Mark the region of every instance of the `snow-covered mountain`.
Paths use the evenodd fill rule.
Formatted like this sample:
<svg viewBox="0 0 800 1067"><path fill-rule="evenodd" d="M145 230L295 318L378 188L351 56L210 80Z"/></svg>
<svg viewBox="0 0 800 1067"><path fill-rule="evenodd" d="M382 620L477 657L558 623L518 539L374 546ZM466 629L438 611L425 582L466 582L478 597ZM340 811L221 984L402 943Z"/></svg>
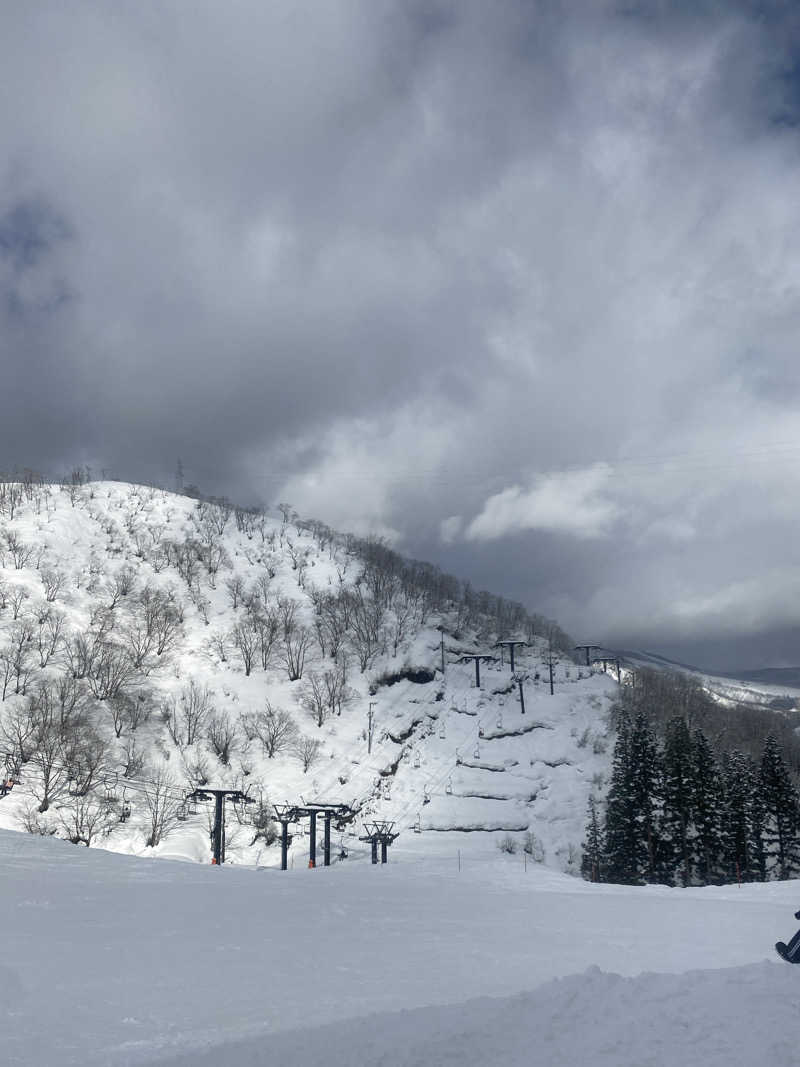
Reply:
<svg viewBox="0 0 800 1067"><path fill-rule="evenodd" d="M274 803L348 803L358 816L335 836L335 854L364 855L363 821L376 818L437 848L472 848L478 836L522 850L548 866L577 874L588 797L603 790L611 759L604 715L618 688L613 678L575 665L569 655L552 653L552 637L536 632L516 651L515 676L496 639L526 636L457 601L426 594L437 573L421 564L423 579L411 585L380 562L365 560L352 538L335 535L320 523L298 521L287 506L274 517L121 482L61 485L4 485L0 502L0 679L4 755L15 786L0 802L0 826L81 839L114 851L209 861L210 807L182 802L198 786L238 789L259 803L227 808L227 862L276 866L281 852L262 822ZM307 826L294 825L290 863L304 863L308 851ZM475 685L475 655L480 655L481 687ZM166 826L157 826L158 810L167 813ZM554 694L548 682L552 658Z"/></svg>

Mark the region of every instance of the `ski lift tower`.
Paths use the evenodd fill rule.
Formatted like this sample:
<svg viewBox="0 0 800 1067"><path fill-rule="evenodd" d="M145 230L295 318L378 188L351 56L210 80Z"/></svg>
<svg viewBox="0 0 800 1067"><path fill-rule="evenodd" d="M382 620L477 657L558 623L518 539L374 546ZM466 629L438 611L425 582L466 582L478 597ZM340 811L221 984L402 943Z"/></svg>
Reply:
<svg viewBox="0 0 800 1067"><path fill-rule="evenodd" d="M225 802L227 798L244 805L254 803L254 799L238 790L204 788L197 789L187 797L184 803L188 801L208 802L213 800L215 804L215 811L214 824L211 836L213 857L211 862L216 865L222 865L225 860Z"/></svg>
<svg viewBox="0 0 800 1067"><path fill-rule="evenodd" d="M495 647L501 647L501 651L504 647L508 647L510 656L510 670L513 675L515 672L515 646L527 646L527 642L523 640L504 639L496 642Z"/></svg>
<svg viewBox="0 0 800 1067"><path fill-rule="evenodd" d="M381 864L386 864L388 859L387 853L388 847L399 837L399 832L393 832L394 822L375 822L364 824L365 834L358 840L367 841L371 844L372 855L371 856L372 864L378 864L378 844L381 844Z"/></svg>
<svg viewBox="0 0 800 1067"><path fill-rule="evenodd" d="M323 841L323 862L325 866L331 866L331 822L336 818L336 828L340 829L352 820L355 813L348 803L326 803L317 800L307 803L303 800L303 807L294 809L295 814L301 816L306 815L310 821L308 852L308 867L317 867L317 816L321 814L325 822Z"/></svg>
<svg viewBox="0 0 800 1067"><path fill-rule="evenodd" d="M464 658L474 660L475 666L475 685L479 690L481 686L480 677L480 660L486 656L482 654L465 654Z"/></svg>
<svg viewBox="0 0 800 1067"><path fill-rule="evenodd" d="M281 825L281 870L287 870L288 848L290 839L288 831L288 827L291 822L299 821L299 816L295 807L289 804L273 805L276 816Z"/></svg>
<svg viewBox="0 0 800 1067"><path fill-rule="evenodd" d="M586 666L591 667L591 653L593 649L599 649L600 646L586 644L586 645L573 646L575 651L585 651Z"/></svg>

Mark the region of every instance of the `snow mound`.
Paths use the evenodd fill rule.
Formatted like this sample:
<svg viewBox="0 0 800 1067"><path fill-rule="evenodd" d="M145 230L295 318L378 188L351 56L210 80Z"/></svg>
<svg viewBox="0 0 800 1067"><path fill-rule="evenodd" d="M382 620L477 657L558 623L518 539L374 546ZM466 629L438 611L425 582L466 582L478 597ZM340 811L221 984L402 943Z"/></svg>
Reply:
<svg viewBox="0 0 800 1067"><path fill-rule="evenodd" d="M198 1067L223 1062L230 1067L278 1064L294 1067L323 1063L328 1067L350 1067L354 1063L387 1067L424 1067L451 1064L467 1067L501 1064L505 1067L571 1067L583 1063L611 1067L728 1067L763 1062L779 1067L797 1064L796 1007L800 986L800 973L765 963L717 971L693 971L682 975L646 974L631 979L593 967L582 974L555 980L532 992L507 998L481 998L457 1005L375 1015L305 1031L292 1031L231 1045L166 1061L165 1067Z"/></svg>

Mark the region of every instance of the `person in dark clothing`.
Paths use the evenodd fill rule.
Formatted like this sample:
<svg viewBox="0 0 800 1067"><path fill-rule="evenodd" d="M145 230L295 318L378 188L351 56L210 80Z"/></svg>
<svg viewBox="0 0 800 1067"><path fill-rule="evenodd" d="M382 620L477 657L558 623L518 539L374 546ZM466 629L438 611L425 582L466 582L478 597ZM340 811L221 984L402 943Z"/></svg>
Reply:
<svg viewBox="0 0 800 1067"><path fill-rule="evenodd" d="M776 943L775 948L779 955L788 962L793 963L800 963L800 930L798 930L788 944L781 942ZM800 920L800 911L795 912L795 918Z"/></svg>

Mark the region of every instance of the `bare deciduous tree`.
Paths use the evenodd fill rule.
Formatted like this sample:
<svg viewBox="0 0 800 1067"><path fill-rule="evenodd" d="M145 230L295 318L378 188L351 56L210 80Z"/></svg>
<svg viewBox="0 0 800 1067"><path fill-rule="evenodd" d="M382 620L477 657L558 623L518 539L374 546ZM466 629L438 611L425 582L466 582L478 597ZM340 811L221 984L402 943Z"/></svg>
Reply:
<svg viewBox="0 0 800 1067"><path fill-rule="evenodd" d="M63 615L55 610L48 610L46 616L39 623L37 639L37 646L39 653L40 667L45 668L55 653L61 643L65 620Z"/></svg>
<svg viewBox="0 0 800 1067"><path fill-rule="evenodd" d="M231 756L238 744L238 731L235 724L226 713L220 712L211 716L208 723L207 734L208 741L219 760L225 766L229 765Z"/></svg>
<svg viewBox="0 0 800 1067"><path fill-rule="evenodd" d="M241 575L237 574L225 581L225 586L228 593L232 609L237 610L245 595L245 582Z"/></svg>
<svg viewBox="0 0 800 1067"><path fill-rule="evenodd" d="M278 615L275 608L265 603L259 611L252 616L258 639L258 648L262 669L267 670L272 661L274 650L278 639L279 629Z"/></svg>
<svg viewBox="0 0 800 1067"><path fill-rule="evenodd" d="M359 591L352 614L349 638L358 661L362 674L370 667L379 653L384 642L383 626L384 610L379 602L364 595Z"/></svg>
<svg viewBox="0 0 800 1067"><path fill-rule="evenodd" d="M11 605L12 611L12 617L15 621L19 619L25 601L29 599L29 594L27 590L18 586L13 588L8 597L8 601Z"/></svg>
<svg viewBox="0 0 800 1067"><path fill-rule="evenodd" d="M125 778L138 778L142 773L145 763L144 755L137 745L137 739L133 736L128 736L122 743L122 757L121 761L122 767L122 776Z"/></svg>
<svg viewBox="0 0 800 1067"><path fill-rule="evenodd" d="M178 825L178 812L182 802L178 792L178 785L163 762L151 770L147 787L144 793L144 801L149 815L146 847L157 847Z"/></svg>
<svg viewBox="0 0 800 1067"><path fill-rule="evenodd" d="M284 661L289 680L294 681L302 678L304 669L306 655L312 640L312 632L305 627L297 627L291 633L284 637L283 649L284 653Z"/></svg>
<svg viewBox="0 0 800 1067"><path fill-rule="evenodd" d="M198 738L208 718L215 713L214 695L207 685L200 685L191 679L187 686L183 688L179 700L181 717L185 733L186 745L193 745Z"/></svg>
<svg viewBox="0 0 800 1067"><path fill-rule="evenodd" d="M357 693L347 685L347 676L346 667L344 663L339 666L325 671L323 677L330 714L340 716L343 708Z"/></svg>
<svg viewBox="0 0 800 1067"><path fill-rule="evenodd" d="M272 758L279 752L292 746L297 737L297 727L291 715L284 709L273 707L270 702L266 701L264 709L248 716L248 729L252 731L252 736L258 738L268 758Z"/></svg>
<svg viewBox="0 0 800 1067"><path fill-rule="evenodd" d="M94 839L108 835L118 820L117 814L112 808L93 793L74 796L69 804L59 809L58 814L59 823L66 839L74 844L83 844L89 847Z"/></svg>
<svg viewBox="0 0 800 1067"><path fill-rule="evenodd" d="M26 567L35 556L37 549L37 545L29 545L22 541L18 533L12 529L8 529L5 534L5 539L6 547L12 559L15 569L20 570Z"/></svg>
<svg viewBox="0 0 800 1067"><path fill-rule="evenodd" d="M305 736L301 736L295 743L293 747L293 751L296 757L302 764L304 773L307 773L310 768L318 761L321 755L322 743L318 740Z"/></svg>
<svg viewBox="0 0 800 1067"><path fill-rule="evenodd" d="M300 696L300 701L302 705L309 713L318 727L321 727L330 713L328 696L323 673L318 671L310 671L304 680Z"/></svg>
<svg viewBox="0 0 800 1067"><path fill-rule="evenodd" d="M103 641L97 648L91 670L87 674L87 681L94 696L99 700L105 700L118 696L133 679L137 672L128 650L113 642Z"/></svg>
<svg viewBox="0 0 800 1067"><path fill-rule="evenodd" d="M66 581L66 575L57 569L43 569L40 574L45 594L45 598L48 603L53 603L57 598Z"/></svg>

